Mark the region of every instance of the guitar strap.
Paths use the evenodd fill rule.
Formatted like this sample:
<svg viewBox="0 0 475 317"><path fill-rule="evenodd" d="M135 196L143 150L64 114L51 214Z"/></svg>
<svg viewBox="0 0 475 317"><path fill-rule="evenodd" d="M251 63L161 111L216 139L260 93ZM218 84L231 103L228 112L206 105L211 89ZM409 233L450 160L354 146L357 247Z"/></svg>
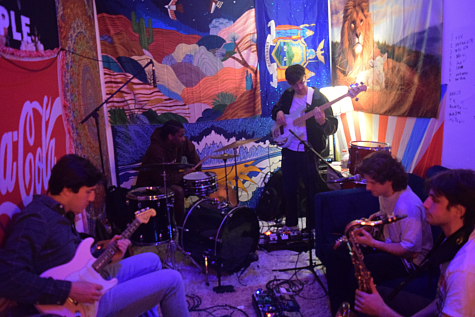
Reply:
<svg viewBox="0 0 475 317"><path fill-rule="evenodd" d="M307 109L312 103L313 97L314 91L315 90L311 87L306 87L308 88L307 97Z"/></svg>

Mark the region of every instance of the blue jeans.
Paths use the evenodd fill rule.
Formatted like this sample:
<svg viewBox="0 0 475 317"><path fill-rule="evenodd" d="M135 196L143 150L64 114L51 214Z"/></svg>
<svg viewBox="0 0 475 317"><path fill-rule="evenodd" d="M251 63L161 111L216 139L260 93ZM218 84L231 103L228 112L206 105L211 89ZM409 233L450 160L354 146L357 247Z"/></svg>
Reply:
<svg viewBox="0 0 475 317"><path fill-rule="evenodd" d="M117 263L110 265L105 268L103 276L107 279L114 277L118 279L118 284L104 294L100 301L97 316L125 316L130 317L143 315L146 316L158 316L157 307L159 304L164 317L185 317L190 316L188 311L183 281L180 273L175 270L163 269L159 257L153 253L143 253L125 259Z"/></svg>

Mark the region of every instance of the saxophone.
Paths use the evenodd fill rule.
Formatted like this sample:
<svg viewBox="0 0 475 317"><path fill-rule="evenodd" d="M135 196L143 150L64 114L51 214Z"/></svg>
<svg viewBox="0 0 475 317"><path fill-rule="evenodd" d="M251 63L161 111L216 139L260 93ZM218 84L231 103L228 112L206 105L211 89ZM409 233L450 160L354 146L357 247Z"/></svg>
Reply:
<svg viewBox="0 0 475 317"><path fill-rule="evenodd" d="M358 289L367 293L371 293L371 288L370 284L371 278L371 274L368 270L363 260L364 258L358 243L356 241L354 234L354 230L364 227L374 227L395 222L408 216L404 215L402 216L393 216L380 220L373 221L364 219L351 221L345 228L345 235L338 239L335 244L334 249L338 249L341 245L346 244L355 270L355 274L358 284ZM339 309L335 317L346 317L350 316L355 317L356 313L352 310L351 306L348 302L344 302Z"/></svg>

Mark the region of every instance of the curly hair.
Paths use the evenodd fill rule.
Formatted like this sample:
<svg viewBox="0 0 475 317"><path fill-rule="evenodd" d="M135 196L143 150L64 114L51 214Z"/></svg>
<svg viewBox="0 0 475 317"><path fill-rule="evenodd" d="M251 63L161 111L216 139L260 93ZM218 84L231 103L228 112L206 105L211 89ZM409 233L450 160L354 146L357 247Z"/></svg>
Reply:
<svg viewBox="0 0 475 317"><path fill-rule="evenodd" d="M454 169L441 172L429 179L427 183L437 197L444 196L448 201L448 208L453 206L460 205L466 208L466 211L463 220L465 226L475 226L475 171L467 169Z"/></svg>
<svg viewBox="0 0 475 317"><path fill-rule="evenodd" d="M381 150L372 153L365 157L361 163L357 168L357 173L363 175L369 176L377 182L381 184L385 183L387 181L392 181L392 187L395 192L406 189L408 177L402 164L395 158L393 158L390 152Z"/></svg>

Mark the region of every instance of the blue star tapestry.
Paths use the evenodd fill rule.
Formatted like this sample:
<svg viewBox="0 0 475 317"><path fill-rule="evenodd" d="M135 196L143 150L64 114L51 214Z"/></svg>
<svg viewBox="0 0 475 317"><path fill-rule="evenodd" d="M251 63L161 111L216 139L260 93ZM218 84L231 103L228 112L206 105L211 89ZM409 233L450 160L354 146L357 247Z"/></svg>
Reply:
<svg viewBox="0 0 475 317"><path fill-rule="evenodd" d="M277 0L256 0L256 22L258 49L259 70L261 89L261 96L262 116L266 117L270 116L272 107L278 100L283 91L289 87L285 79L285 71L288 66L295 64L300 64L306 68L307 78L307 85L315 87L322 87L329 86L331 82L329 34L328 0L307 0L299 1Z"/></svg>

